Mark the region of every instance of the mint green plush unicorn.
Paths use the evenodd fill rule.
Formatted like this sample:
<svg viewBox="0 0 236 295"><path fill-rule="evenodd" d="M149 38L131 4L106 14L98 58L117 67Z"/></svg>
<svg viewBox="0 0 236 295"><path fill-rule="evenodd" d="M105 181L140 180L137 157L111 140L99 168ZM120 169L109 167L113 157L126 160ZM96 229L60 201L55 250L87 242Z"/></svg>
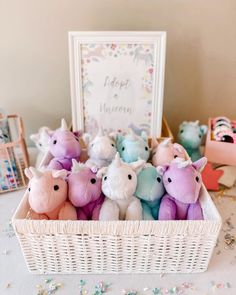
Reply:
<svg viewBox="0 0 236 295"><path fill-rule="evenodd" d="M158 217L159 210L161 199L165 192L164 185L163 186L162 176L158 172L156 168L150 164L147 164L147 166L141 170L137 177L137 185L135 195L137 197L141 200L143 211L143 220L156 220Z"/></svg>

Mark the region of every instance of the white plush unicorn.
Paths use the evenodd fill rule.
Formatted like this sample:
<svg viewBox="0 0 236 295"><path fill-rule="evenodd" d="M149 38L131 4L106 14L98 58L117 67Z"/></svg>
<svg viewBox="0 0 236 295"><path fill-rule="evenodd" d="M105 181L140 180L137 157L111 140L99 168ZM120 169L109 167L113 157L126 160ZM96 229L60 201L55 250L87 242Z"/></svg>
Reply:
<svg viewBox="0 0 236 295"><path fill-rule="evenodd" d="M98 177L103 176L102 183L102 191L107 198L104 202L101 209L99 219L108 221L109 220L142 220L142 207L139 199L134 196L137 184L137 175L142 168L146 165L144 160L140 160L128 164L124 162L120 159L119 153L117 153L114 160L109 167L101 168L98 172Z"/></svg>
<svg viewBox="0 0 236 295"><path fill-rule="evenodd" d="M114 158L117 151L116 148L115 140L116 136L112 134L105 134L103 128L100 128L98 132L94 138L90 134L86 133L83 135L83 139L86 145L88 150L88 154L89 158L86 163L90 168L95 167L99 169L106 166L110 165L110 164Z"/></svg>

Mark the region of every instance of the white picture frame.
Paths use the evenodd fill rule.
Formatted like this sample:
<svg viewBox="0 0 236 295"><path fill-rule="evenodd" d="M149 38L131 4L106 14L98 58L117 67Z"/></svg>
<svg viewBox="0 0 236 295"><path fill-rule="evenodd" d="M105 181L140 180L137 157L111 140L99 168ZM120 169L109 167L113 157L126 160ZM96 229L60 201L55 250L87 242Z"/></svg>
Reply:
<svg viewBox="0 0 236 295"><path fill-rule="evenodd" d="M86 132L96 132L96 129L101 126L108 131L127 131L128 128L133 128L136 133L145 130L150 137L161 137L161 132L163 105L165 60L166 44L166 32L159 32L155 31L147 32L98 32L84 31L82 32L69 32L69 50L70 78L72 113L72 122L74 130L82 130Z"/></svg>

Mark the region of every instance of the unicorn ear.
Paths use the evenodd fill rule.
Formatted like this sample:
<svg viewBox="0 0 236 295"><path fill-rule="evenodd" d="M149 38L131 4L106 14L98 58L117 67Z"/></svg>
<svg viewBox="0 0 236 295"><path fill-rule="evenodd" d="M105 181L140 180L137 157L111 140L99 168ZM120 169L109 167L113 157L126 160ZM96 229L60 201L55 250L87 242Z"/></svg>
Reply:
<svg viewBox="0 0 236 295"><path fill-rule="evenodd" d="M144 131L142 131L141 134L141 138L146 142L148 139L147 133Z"/></svg>
<svg viewBox="0 0 236 295"><path fill-rule="evenodd" d="M36 143L39 141L39 136L40 138L39 133L34 133L36 134L31 134L30 137L31 140Z"/></svg>
<svg viewBox="0 0 236 295"><path fill-rule="evenodd" d="M34 178L33 177L33 175L29 168L25 168L24 172L28 179Z"/></svg>
<svg viewBox="0 0 236 295"><path fill-rule="evenodd" d="M68 130L68 127L65 119L63 118L62 117L61 124L61 130Z"/></svg>
<svg viewBox="0 0 236 295"><path fill-rule="evenodd" d="M105 175L107 173L108 167L104 167L100 169L99 169L96 175L98 178L102 178L104 174Z"/></svg>
<svg viewBox="0 0 236 295"><path fill-rule="evenodd" d="M46 142L48 142L51 137L49 133L46 129L43 129L41 133L42 139Z"/></svg>
<svg viewBox="0 0 236 295"><path fill-rule="evenodd" d="M169 165L165 165L161 166L157 166L156 169L157 173L162 176L164 175L165 171L167 171L169 167Z"/></svg>
<svg viewBox="0 0 236 295"><path fill-rule="evenodd" d="M108 136L113 140L116 141L117 137L117 133L115 132L111 132L111 134L110 132Z"/></svg>
<svg viewBox="0 0 236 295"><path fill-rule="evenodd" d="M64 169L60 170L52 170L52 174L53 178L60 178L64 180L65 180L68 174L68 173L69 172Z"/></svg>
<svg viewBox="0 0 236 295"><path fill-rule="evenodd" d="M200 130L202 134L206 134L208 129L208 126L206 125L201 125L200 128Z"/></svg>
<svg viewBox="0 0 236 295"><path fill-rule="evenodd" d="M138 174L144 167L146 163L146 161L141 159L139 159L139 160L135 162L129 163L129 165L136 174Z"/></svg>
<svg viewBox="0 0 236 295"><path fill-rule="evenodd" d="M202 172L202 171L207 163L207 158L205 157L203 157L193 163L192 164L192 165L197 171Z"/></svg>
<svg viewBox="0 0 236 295"><path fill-rule="evenodd" d="M167 138L166 138L159 144L163 146L168 146L171 142L171 138L169 137Z"/></svg>
<svg viewBox="0 0 236 295"><path fill-rule="evenodd" d="M194 123L195 126L198 126L199 124L199 120L196 120Z"/></svg>
<svg viewBox="0 0 236 295"><path fill-rule="evenodd" d="M83 140L86 146L88 146L91 140L92 140L92 136L90 134L86 133L84 133L82 137Z"/></svg>

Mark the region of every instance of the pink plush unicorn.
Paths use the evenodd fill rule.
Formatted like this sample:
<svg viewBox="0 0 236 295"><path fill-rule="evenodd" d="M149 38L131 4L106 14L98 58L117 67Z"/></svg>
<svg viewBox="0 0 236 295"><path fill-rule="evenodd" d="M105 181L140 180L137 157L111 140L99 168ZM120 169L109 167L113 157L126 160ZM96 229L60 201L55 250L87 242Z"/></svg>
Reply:
<svg viewBox="0 0 236 295"><path fill-rule="evenodd" d="M30 218L37 219L45 219L76 220L77 216L75 208L67 201L67 183L65 179L67 175L67 170L58 170L46 171L42 172L32 167L25 169L25 173L29 180L28 190L29 192L29 198L28 198L30 206L33 211Z"/></svg>
<svg viewBox="0 0 236 295"><path fill-rule="evenodd" d="M164 196L161 202L159 212L159 220L202 220L203 216L202 209L200 205L199 198L200 191L202 184L201 172L206 164L208 160L204 157L193 163L189 160L185 161L179 158L172 161L170 165L160 166L156 168L163 176L163 180L164 186L167 192Z"/></svg>
<svg viewBox="0 0 236 295"><path fill-rule="evenodd" d="M94 168L88 168L85 164L79 163L75 160L72 160L73 163L72 170L68 178L69 191L68 194L70 200L75 207L77 207L77 216L79 220L98 220L99 218L100 209L104 200L104 197L101 191L101 178L98 178L96 175L97 170Z"/></svg>
<svg viewBox="0 0 236 295"><path fill-rule="evenodd" d="M180 144L171 142L171 138L167 138L165 139L159 143L154 138L152 141L152 150L153 148L152 157L152 163L156 168L158 165L162 165L169 164L173 159L178 157L186 160L190 159L185 149Z"/></svg>
<svg viewBox="0 0 236 295"><path fill-rule="evenodd" d="M49 141L49 150L50 152L53 156L54 157L50 162L48 166L49 169L54 169L58 170L62 169L71 170L72 162L72 158L79 160L80 158L81 151L81 147L79 141L80 132L71 132L68 128L65 120L63 118L61 122L61 127L54 132Z"/></svg>

